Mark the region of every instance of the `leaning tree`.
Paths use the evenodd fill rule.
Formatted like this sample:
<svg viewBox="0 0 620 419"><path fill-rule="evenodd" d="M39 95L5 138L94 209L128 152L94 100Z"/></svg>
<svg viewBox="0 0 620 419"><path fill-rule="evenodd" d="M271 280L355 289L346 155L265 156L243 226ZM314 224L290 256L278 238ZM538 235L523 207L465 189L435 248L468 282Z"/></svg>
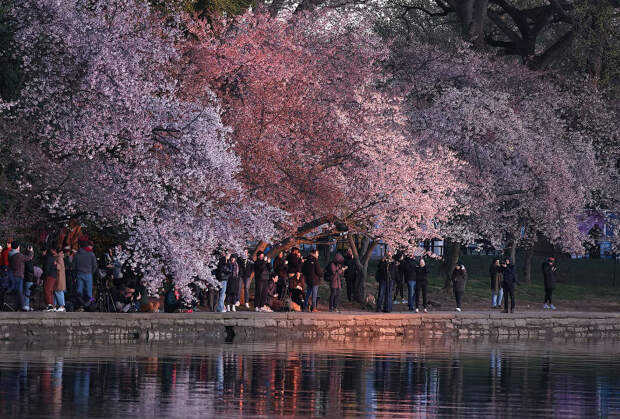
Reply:
<svg viewBox="0 0 620 419"><path fill-rule="evenodd" d="M424 147L413 137L407 134L402 99L394 95L384 77L382 63L389 51L362 21L349 22L335 11L311 15L299 15L285 21L260 13L249 13L232 22L196 25L185 49L188 64L187 95L193 98L200 97L205 82L218 93L223 105L223 119L232 129L232 138L243 167L240 178L256 198L282 209L290 216L280 227L283 238L271 246L272 255L301 243L312 243L322 237L346 233L363 278L357 296L360 301L365 297L364 287L370 255L380 240L396 247L416 247L417 239L436 235L435 223L456 210L454 196L461 184L453 177L459 161L445 147L438 145Z"/></svg>

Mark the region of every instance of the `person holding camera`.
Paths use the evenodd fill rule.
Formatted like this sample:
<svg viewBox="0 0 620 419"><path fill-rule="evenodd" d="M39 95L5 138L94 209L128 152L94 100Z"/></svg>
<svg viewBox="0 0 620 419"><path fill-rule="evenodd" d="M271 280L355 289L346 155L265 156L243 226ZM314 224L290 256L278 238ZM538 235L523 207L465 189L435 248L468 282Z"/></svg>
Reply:
<svg viewBox="0 0 620 419"><path fill-rule="evenodd" d="M502 276L503 268L501 264L499 259L495 259L489 269L490 278L491 282L492 304L491 308L501 308L502 304L503 294L503 290L502 286L503 280Z"/></svg>
<svg viewBox="0 0 620 419"><path fill-rule="evenodd" d="M463 264L457 263L451 277L451 281L453 286L453 291L455 296L456 304L456 311L461 313L462 309L462 300L464 295L466 282L467 282L467 272Z"/></svg>
<svg viewBox="0 0 620 419"><path fill-rule="evenodd" d="M510 297L510 312L513 313L515 306L515 286L517 283L516 275L514 271L514 266L511 262L510 259L506 259L504 263L501 265L503 277L502 282L502 287L504 291L504 308L503 312L508 314L508 300Z"/></svg>

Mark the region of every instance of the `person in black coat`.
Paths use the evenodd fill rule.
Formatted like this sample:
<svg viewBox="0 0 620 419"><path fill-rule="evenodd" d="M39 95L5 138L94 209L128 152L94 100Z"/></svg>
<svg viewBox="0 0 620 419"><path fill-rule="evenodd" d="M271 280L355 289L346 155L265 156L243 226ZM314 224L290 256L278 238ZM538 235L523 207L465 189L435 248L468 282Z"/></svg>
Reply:
<svg viewBox="0 0 620 419"><path fill-rule="evenodd" d="M427 278L428 274L428 270L426 266L423 258L421 258L419 264L416 269L416 283L415 300L416 312L419 312L420 305L419 307L420 294L422 295L423 301L423 311L428 312L427 290L427 286L428 282Z"/></svg>
<svg viewBox="0 0 620 419"><path fill-rule="evenodd" d="M516 275L514 271L514 266L509 259L505 259L507 260L501 265L503 274L502 285L504 292L504 313L508 313L508 300L510 297L510 313L514 312L515 304L515 286L517 282Z"/></svg>
<svg viewBox="0 0 620 419"><path fill-rule="evenodd" d="M379 283L379 292L376 311L382 311L388 313L392 311L392 289L394 281L396 281L398 275L396 262L392 258L392 254L388 251L385 256L380 262L376 274L376 278Z"/></svg>
<svg viewBox="0 0 620 419"><path fill-rule="evenodd" d="M556 284L555 275L556 269L555 262L555 258L549 256L548 260L543 263L542 268L544 281L545 295L544 305L543 308L546 309L556 309L552 302L552 295Z"/></svg>
<svg viewBox="0 0 620 419"><path fill-rule="evenodd" d="M227 254L220 259L216 271L216 278L219 282L220 286L218 297L217 312L225 312L227 311L224 304L225 303L226 293L227 286L232 274L233 268L230 262L230 255Z"/></svg>
<svg viewBox="0 0 620 419"><path fill-rule="evenodd" d="M400 268L403 270L404 280L407 284L408 290L408 306L410 311L414 311L414 300L416 296L416 287L417 283L416 266L415 261L412 257L408 255L402 260Z"/></svg>
<svg viewBox="0 0 620 419"><path fill-rule="evenodd" d="M405 302L404 298L405 276L403 263L404 259L404 255L401 253L397 253L394 257L394 261L397 267L395 282L394 283L395 287L393 299L394 299L394 304L401 303ZM400 294L400 299L398 298Z"/></svg>
<svg viewBox="0 0 620 419"><path fill-rule="evenodd" d="M308 310L309 308L310 297L312 297L312 312L318 311L317 302L319 285L324 273L322 268L319 263L318 259L319 253L318 248L308 255L308 257L302 266L302 272L305 278L307 287L303 310Z"/></svg>
<svg viewBox="0 0 620 419"><path fill-rule="evenodd" d="M357 281L357 273L358 271L356 262L353 255L352 249L348 248L344 257L344 264L347 268L344 273L347 291L347 297L350 302L352 302L354 298L355 294L355 289Z"/></svg>
<svg viewBox="0 0 620 419"><path fill-rule="evenodd" d="M284 252L280 252L277 257L273 261L273 269L274 273L279 279L276 283L276 293L281 299L287 287L287 281L288 273L287 266L288 262L284 257Z"/></svg>
<svg viewBox="0 0 620 419"><path fill-rule="evenodd" d="M465 287L467 280L467 273L464 265L457 263L451 277L451 281L453 285L453 289L457 306L455 310L459 312L462 311L462 299L464 295Z"/></svg>
<svg viewBox="0 0 620 419"><path fill-rule="evenodd" d="M239 266L238 264L237 255L233 254L229 260L229 264L231 268L231 272L228 281L226 295L227 293L227 305L226 307L227 311L231 311L235 312L237 307L240 305L239 298L240 283L241 283Z"/></svg>
<svg viewBox="0 0 620 419"><path fill-rule="evenodd" d="M254 270L253 266L254 262L249 256L247 250L244 250L244 257L238 260L240 284L239 285L239 296L240 298L243 291L243 301L246 308L249 308L250 292L251 279L253 274Z"/></svg>
<svg viewBox="0 0 620 419"><path fill-rule="evenodd" d="M255 311L257 311L266 304L268 288L268 282L271 278L271 266L268 259L266 259L263 252L258 252L256 261L254 264L255 290L255 297L254 299Z"/></svg>
<svg viewBox="0 0 620 419"><path fill-rule="evenodd" d="M288 284L289 290L295 289L299 286L303 286L301 279L303 262L299 248L293 247L290 253L286 259L286 268L288 280Z"/></svg>

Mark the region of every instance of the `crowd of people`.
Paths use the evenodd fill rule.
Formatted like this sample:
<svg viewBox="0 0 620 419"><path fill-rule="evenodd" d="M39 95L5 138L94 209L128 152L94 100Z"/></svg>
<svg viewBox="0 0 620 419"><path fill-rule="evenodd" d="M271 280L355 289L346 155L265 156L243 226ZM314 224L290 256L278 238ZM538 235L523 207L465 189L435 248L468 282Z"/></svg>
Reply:
<svg viewBox="0 0 620 419"><path fill-rule="evenodd" d="M510 313L514 312L515 306L515 288L518 283L514 265L508 257L505 260L495 259L489 269L491 289L491 308L502 308L502 300L504 303L504 313L508 313L510 299ZM557 269L554 257L549 257L542 265L543 282L545 293L543 309L548 309L555 310L556 308L552 301L552 297L553 291L556 285L555 274Z"/></svg>
<svg viewBox="0 0 620 419"><path fill-rule="evenodd" d="M254 310L262 312L281 311L301 311L318 312L318 289L323 280L331 289L328 303L329 311L340 312L340 291L346 285L348 300L353 300L357 268L350 248L344 255L338 252L324 268L319 262L319 251L315 248L304 258L299 248L293 247L289 253L281 252L272 260L261 251L257 252L255 258L250 258L246 249L242 256L227 253L223 254L213 272L220 287L207 286L205 291L198 290L198 299L201 300L201 305L218 312L236 311L242 303L246 309L250 309L250 285L254 280Z"/></svg>
<svg viewBox="0 0 620 419"><path fill-rule="evenodd" d="M122 271L121 252L111 248L99 262L94 252L93 243L87 240L80 240L76 250L68 246L63 247L45 246L40 249L40 256L35 259L33 246L24 246L18 241L9 241L0 252L0 296L2 300L2 309L18 311L33 311L32 296L37 289L42 296L44 311L102 311L101 304L97 304L96 296L102 301L104 295L109 296L109 305L105 311L124 311L137 310L140 301L146 294L145 287L140 284L140 280L135 278L124 280ZM99 295L95 294L95 284Z"/></svg>
<svg viewBox="0 0 620 419"><path fill-rule="evenodd" d="M193 298L184 299L172 280L165 283L160 296L150 296L139 278L133 277L123 269L124 256L121 248L110 248L98 261L90 241L80 240L77 249L48 246L41 249L40 257L35 260L33 246L23 246L19 241L11 241L0 251L0 295L3 309L32 311L31 299L33 291L40 288L45 311L160 311L161 306L165 312L209 310L219 312L237 311L239 306L259 312L286 311L319 312L319 287L323 282L331 289L327 303L329 312L341 312L341 289L345 288L348 301L354 301L359 280L363 277L351 249L336 253L324 267L319 261L319 251L315 247L305 258L296 246L288 252L280 251L272 261L263 251L250 258L248 250L241 255L223 253L214 267L215 283L193 284ZM375 307L377 312L391 312L394 304L407 304L409 311L426 312L430 309L427 293L429 272L424 258L387 251L378 264L375 276L379 288ZM496 258L490 267L491 308L504 308L504 313L515 312L515 287L518 283L514 265L509 258ZM457 312L463 311L463 301L468 275L464 265L458 261L450 276ZM555 259L551 256L542 266L545 292L544 309L556 310L552 298L555 282ZM252 281L254 285L253 307L249 306Z"/></svg>

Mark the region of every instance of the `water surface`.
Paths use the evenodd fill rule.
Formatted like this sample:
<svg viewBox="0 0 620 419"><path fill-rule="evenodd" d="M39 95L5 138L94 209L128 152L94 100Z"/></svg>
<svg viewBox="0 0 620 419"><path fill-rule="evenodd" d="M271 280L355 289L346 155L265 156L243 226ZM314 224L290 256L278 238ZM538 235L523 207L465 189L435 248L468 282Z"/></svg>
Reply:
<svg viewBox="0 0 620 419"><path fill-rule="evenodd" d="M575 418L620 417L620 343L599 341L589 343L522 341L501 343L429 340L424 342L386 341L342 343L326 342L281 342L254 344L228 344L204 346L173 344L76 345L68 347L24 346L7 343L0 345L0 418L43 417L62 418L111 417L154 418L233 417L296 417L305 416L342 417L504 417L540 417Z"/></svg>

